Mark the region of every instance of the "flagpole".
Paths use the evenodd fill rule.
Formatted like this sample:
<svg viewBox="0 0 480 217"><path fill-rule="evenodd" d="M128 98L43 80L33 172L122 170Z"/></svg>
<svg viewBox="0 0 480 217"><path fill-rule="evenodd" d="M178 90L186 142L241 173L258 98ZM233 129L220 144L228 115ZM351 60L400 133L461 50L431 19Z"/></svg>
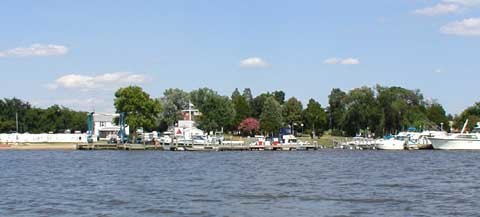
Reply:
<svg viewBox="0 0 480 217"><path fill-rule="evenodd" d="M18 112L16 112L16 133L19 133L18 129L19 131L18 118Z"/></svg>

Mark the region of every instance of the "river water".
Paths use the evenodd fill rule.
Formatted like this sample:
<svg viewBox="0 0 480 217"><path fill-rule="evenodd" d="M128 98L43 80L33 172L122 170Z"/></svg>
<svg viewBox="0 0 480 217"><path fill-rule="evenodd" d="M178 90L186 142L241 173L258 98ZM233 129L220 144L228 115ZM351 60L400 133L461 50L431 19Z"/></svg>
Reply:
<svg viewBox="0 0 480 217"><path fill-rule="evenodd" d="M480 216L480 152L456 151L367 151L323 150L307 152L186 152L124 151L0 151L0 216L269 216L273 217L308 216Z"/></svg>

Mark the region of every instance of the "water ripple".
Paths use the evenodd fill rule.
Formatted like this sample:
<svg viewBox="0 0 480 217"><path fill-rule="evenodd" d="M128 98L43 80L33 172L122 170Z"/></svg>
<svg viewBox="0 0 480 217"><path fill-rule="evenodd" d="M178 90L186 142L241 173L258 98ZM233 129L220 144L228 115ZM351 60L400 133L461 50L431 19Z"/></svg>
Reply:
<svg viewBox="0 0 480 217"><path fill-rule="evenodd" d="M183 152L59 151L0 151L0 216L124 216L262 216L271 217L296 216L480 216L480 186L478 182L480 175L480 152L446 152L430 151L408 152L351 151L329 150L316 152L211 152L201 153Z"/></svg>

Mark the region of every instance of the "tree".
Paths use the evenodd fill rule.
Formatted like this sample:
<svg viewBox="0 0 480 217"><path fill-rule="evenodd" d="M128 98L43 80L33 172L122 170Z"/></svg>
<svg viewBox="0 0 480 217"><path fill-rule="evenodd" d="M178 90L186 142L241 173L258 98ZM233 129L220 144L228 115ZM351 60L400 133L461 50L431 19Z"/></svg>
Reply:
<svg viewBox="0 0 480 217"><path fill-rule="evenodd" d="M187 108L189 103L190 95L186 92L180 89L174 88L176 89L168 89L164 91L164 95L161 99L163 110L160 120L160 125L163 131L169 126L173 126L181 117L181 111Z"/></svg>
<svg viewBox="0 0 480 217"><path fill-rule="evenodd" d="M443 130L447 129L448 131L448 124L449 122L444 109L443 106L437 103L433 103L429 105L428 105L426 109L426 114L429 120L435 124L437 126L441 126L443 122Z"/></svg>
<svg viewBox="0 0 480 217"><path fill-rule="evenodd" d="M254 118L246 118L239 124L238 129L244 133L245 134L253 135L254 133L258 132L259 128L260 128L260 124L258 120Z"/></svg>
<svg viewBox="0 0 480 217"><path fill-rule="evenodd" d="M467 130L469 130L473 129L476 123L480 121L480 102L476 102L475 104L471 106L466 109L458 116L454 119L454 128L458 129L462 129L464 122L468 119L469 121L467 126Z"/></svg>
<svg viewBox="0 0 480 217"><path fill-rule="evenodd" d="M228 97L219 95L214 91L210 89L206 88L200 88L202 89L195 90L190 93L193 104L197 107L202 114L198 121L200 129L201 128L208 131L219 130L222 128L233 128L233 120L235 116L235 111L231 101Z"/></svg>
<svg viewBox="0 0 480 217"><path fill-rule="evenodd" d="M249 104L251 108L252 107L253 97L252 93L250 88L245 88L242 95Z"/></svg>
<svg viewBox="0 0 480 217"><path fill-rule="evenodd" d="M337 130L341 129L341 124L342 124L345 113L345 103L346 93L342 91L342 90L338 88L334 88L328 97L329 99L329 109L328 107L329 115L328 113L329 119L329 124L331 129L335 129Z"/></svg>
<svg viewBox="0 0 480 217"><path fill-rule="evenodd" d="M283 106L282 108L283 120L290 125L291 128L294 128L294 125L301 124L302 118L302 113L303 107L301 102L294 97L290 97L287 101Z"/></svg>
<svg viewBox="0 0 480 217"><path fill-rule="evenodd" d="M381 126L383 129L384 133L394 133L398 131L403 130L408 127L412 127L423 128L432 126L435 127L435 124L428 120L426 113L425 103L422 95L419 90L410 90L399 87L384 87L377 85L376 89L378 93L377 96L377 100L381 109L382 116Z"/></svg>
<svg viewBox="0 0 480 217"><path fill-rule="evenodd" d="M305 128L311 131L314 135L325 130L327 125L327 116L324 110L321 106L322 105L313 99L310 99L307 105L307 107L303 112L303 121L305 125Z"/></svg>
<svg viewBox="0 0 480 217"><path fill-rule="evenodd" d="M235 89L232 94L231 98L233 101L234 98L241 97L241 95L238 89L239 88L235 88Z"/></svg>
<svg viewBox="0 0 480 217"><path fill-rule="evenodd" d="M256 118L260 118L261 115L264 108L264 104L267 98L273 96L269 93L262 93L254 98L252 102L252 116Z"/></svg>
<svg viewBox="0 0 480 217"><path fill-rule="evenodd" d="M143 91L142 87L134 86L128 86L130 87L121 88L116 91L115 96L114 104L117 113L125 113L126 118L125 119L126 123L130 128L130 135L134 135L133 136L135 140L136 134L136 130L140 128L147 130L151 130L155 127L156 121L162 111L161 103L158 100L150 98L150 95Z"/></svg>
<svg viewBox="0 0 480 217"><path fill-rule="evenodd" d="M8 133L16 131L16 116L18 113L18 128L20 133L30 133L63 132L68 129L74 131L78 130L85 132L87 127L87 112L79 112L57 105L53 105L46 109L42 109L33 107L30 104L19 99L14 98L12 99L6 99L0 100L0 133Z"/></svg>
<svg viewBox="0 0 480 217"><path fill-rule="evenodd" d="M275 91L273 92L272 93L273 96L282 106L285 102L285 93L282 91Z"/></svg>
<svg viewBox="0 0 480 217"><path fill-rule="evenodd" d="M345 115L343 119L343 130L350 136L355 136L359 132L366 130L375 132L377 129L377 123L380 121L381 117L380 111L376 101L374 92L371 88L365 87L360 88L356 88L350 91L347 96L345 100L346 104L345 105L346 110Z"/></svg>
<svg viewBox="0 0 480 217"><path fill-rule="evenodd" d="M236 88L232 95L232 102L234 107L235 113L234 121L233 122L233 126L238 126L242 120L246 118L251 116L251 110L250 106L245 97L241 96L237 89Z"/></svg>
<svg viewBox="0 0 480 217"><path fill-rule="evenodd" d="M272 97L267 97L264 104L263 110L260 116L260 126L263 131L270 134L271 133L278 132L278 131L282 126L282 109L280 104Z"/></svg>

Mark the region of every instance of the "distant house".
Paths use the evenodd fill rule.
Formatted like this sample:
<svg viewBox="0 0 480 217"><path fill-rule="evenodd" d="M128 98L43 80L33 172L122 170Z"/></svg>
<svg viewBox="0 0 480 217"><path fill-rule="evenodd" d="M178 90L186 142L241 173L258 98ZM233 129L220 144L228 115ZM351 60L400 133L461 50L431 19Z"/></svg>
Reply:
<svg viewBox="0 0 480 217"><path fill-rule="evenodd" d="M107 140L111 138L113 136L117 135L120 129L120 128L115 122L115 118L120 116L118 115L120 114L98 114L96 112L93 116L94 126L94 136L100 140ZM128 135L129 130L128 125L125 130Z"/></svg>

